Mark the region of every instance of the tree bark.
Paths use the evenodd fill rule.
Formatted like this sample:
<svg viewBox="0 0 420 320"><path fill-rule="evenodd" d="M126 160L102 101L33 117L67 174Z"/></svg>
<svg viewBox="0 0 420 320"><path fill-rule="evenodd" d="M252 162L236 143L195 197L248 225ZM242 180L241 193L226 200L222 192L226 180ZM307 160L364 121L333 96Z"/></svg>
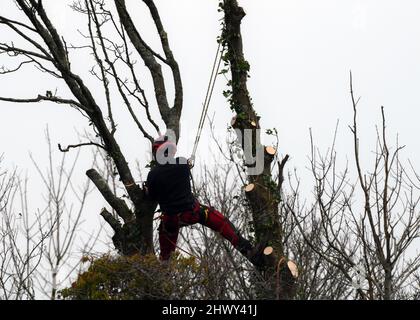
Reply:
<svg viewBox="0 0 420 320"><path fill-rule="evenodd" d="M272 177L271 166L275 153L274 148L262 146L260 142L260 118L257 114L252 104L247 86L247 82L249 70L249 64L244 57L241 30L241 22L244 17L245 13L236 0L224 0L220 5L224 11L224 29L221 40L226 50L224 57L225 63L229 65L232 79L230 92L228 91L231 110L237 114L232 122L232 127L238 130L243 138L241 142L243 150L246 143L251 143L253 152L260 148L264 149L264 168L262 173L257 175L248 175L249 185L245 187L245 193L251 209L256 239L258 243L273 246L273 252L266 256L263 267L259 270L264 276L266 282L257 286L258 292L261 298L276 299L289 299L293 297L294 278L287 266L287 260L284 256L282 241L282 233L279 216L279 204L280 196L278 190L278 186ZM251 130L253 139L246 140L245 130Z"/></svg>

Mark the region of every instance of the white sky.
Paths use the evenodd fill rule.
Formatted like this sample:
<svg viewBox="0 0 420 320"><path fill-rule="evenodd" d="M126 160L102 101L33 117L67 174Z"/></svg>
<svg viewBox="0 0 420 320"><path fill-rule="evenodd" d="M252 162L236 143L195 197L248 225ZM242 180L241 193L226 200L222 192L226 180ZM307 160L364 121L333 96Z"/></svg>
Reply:
<svg viewBox="0 0 420 320"><path fill-rule="evenodd" d="M420 114L420 2L415 0L241 0L241 4L247 13L243 23L245 54L251 65L250 91L257 111L262 116L262 125L266 128L276 127L280 135L281 154L289 153L292 157L288 168L297 167L300 172L305 172L309 151L309 128L313 129L317 144L325 149L331 141L336 122L340 119L340 131L338 149L343 160L347 156L351 159L351 136L347 127L351 122L351 104L349 92L349 70L353 71L356 94L362 96L360 104L361 148L368 154L374 147L375 124L380 122L380 105L385 106L391 138L399 133L401 143L407 145L404 155L411 158L416 167L420 164L420 143L417 137ZM217 11L217 0L156 0L174 52L181 69L185 94L180 151L188 155L193 147L186 142L193 140L216 47L216 38L219 33L221 15ZM46 147L43 139L45 127L49 126L54 143L70 144L77 142L76 130L82 132L88 125L78 112L60 105L17 105L0 102L0 153L4 153L7 166L15 165L36 177L28 156L30 150L39 161L46 158ZM68 91L46 76L26 67L21 75L0 76L0 96L19 97L33 97L49 89L65 98ZM71 39L78 40L77 28L84 28L84 18L71 12L67 6L71 1L44 0L60 32ZM121 119L118 136L131 164L135 158L142 158L147 146L132 124ZM222 92L226 81L219 77L209 114L215 113L218 128L224 135L227 124L232 116ZM156 47L157 41L147 13L139 1L130 0L129 5L145 37ZM84 54L73 56L72 65L95 90L98 100L103 99L98 84L87 72L91 64ZM12 1L3 0L0 9L2 15L18 17ZM89 168L88 152L87 148L77 180L83 179L85 170ZM204 137L198 150L202 160L208 153L208 143ZM96 211L90 212L96 224L101 218L95 214L103 204L97 203ZM1 28L0 38L10 38L10 33ZM5 64L4 56L0 56L0 65Z"/></svg>
<svg viewBox="0 0 420 320"><path fill-rule="evenodd" d="M416 1L367 0L361 1L310 0L280 1L269 0L257 1L245 0L240 2L248 13L242 24L246 56L251 64L250 90L257 110L261 115L264 127L277 127L280 133L282 149L297 160L308 153L308 128L312 127L321 144L331 135L337 119L341 121L342 133L348 136L346 126L350 121L350 105L348 84L349 70L353 70L356 92L363 97L360 107L362 126L369 127L379 119L379 107L384 104L389 120L389 127L401 135L401 140L410 146L411 156L417 158L418 143L413 134L416 130L418 107L420 98L417 90L420 80L420 66L417 62L420 52L420 23L418 19L420 4ZM217 1L192 0L156 1L167 29L174 52L180 64L185 90L185 100L183 126L190 125L195 129L204 95L215 50L215 39L219 31L219 15L216 10ZM56 139L65 143L71 143L75 127L82 131L85 123L77 113L61 106L35 105L18 106L2 103L1 127L2 149L8 158L20 162L26 152L38 143L46 124L50 126ZM49 89L54 91L57 85L38 73L29 73L32 69L27 68L23 77L7 76L0 77L0 93L4 96L34 96ZM74 14L65 6L72 1L49 1L45 2L63 35L76 39L76 29L82 27L83 17ZM220 77L210 112L216 112L218 119L227 123L231 116L221 92L226 81ZM134 10L138 14L140 26L149 17L136 0L131 2ZM73 60L73 69L86 71L90 66L85 57L81 61ZM12 1L2 1L1 14L9 12ZM145 39L155 39L150 26L146 25ZM87 82L95 83L89 76L81 72ZM58 95L65 90L58 86ZM12 136L14 144L6 143ZM23 115L26 119L18 121ZM187 138L183 136L180 144Z"/></svg>

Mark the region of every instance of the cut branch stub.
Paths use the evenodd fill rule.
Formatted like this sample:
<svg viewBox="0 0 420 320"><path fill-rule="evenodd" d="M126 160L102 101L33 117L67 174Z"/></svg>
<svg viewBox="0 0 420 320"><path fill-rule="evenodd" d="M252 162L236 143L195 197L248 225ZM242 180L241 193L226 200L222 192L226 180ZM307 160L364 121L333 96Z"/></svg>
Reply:
<svg viewBox="0 0 420 320"><path fill-rule="evenodd" d="M290 260L287 263L287 265L292 275L295 279L297 279L299 275L299 273L297 265L294 261Z"/></svg>
<svg viewBox="0 0 420 320"><path fill-rule="evenodd" d="M264 254L264 255L268 256L272 254L274 250L273 247L269 246L265 248L263 252Z"/></svg>
<svg viewBox="0 0 420 320"><path fill-rule="evenodd" d="M244 189L246 193L249 193L253 191L254 189L255 191L255 184L251 183L247 185L246 185Z"/></svg>
<svg viewBox="0 0 420 320"><path fill-rule="evenodd" d="M115 233L117 233L121 232L122 228L122 226L120 222L105 208L103 208L100 213L100 214L109 225L111 226Z"/></svg>
<svg viewBox="0 0 420 320"><path fill-rule="evenodd" d="M289 260L285 257L281 257L277 265L277 290L276 288L278 300L281 296L284 299L290 299L294 296L296 288L296 281L298 276L297 265L293 261Z"/></svg>
<svg viewBox="0 0 420 320"><path fill-rule="evenodd" d="M133 214L126 204L125 201L115 196L109 187L107 183L99 173L95 169L91 169L86 172L86 174L95 185L105 199L108 203L117 213L125 222L132 220L134 216Z"/></svg>
<svg viewBox="0 0 420 320"><path fill-rule="evenodd" d="M271 146L267 146L266 148L265 146L265 152L269 155L274 156L276 154L276 150L275 148Z"/></svg>
<svg viewBox="0 0 420 320"><path fill-rule="evenodd" d="M271 164L274 159L275 156L277 151L276 150L274 147L270 146L266 146L264 149L264 174L269 175L271 175Z"/></svg>

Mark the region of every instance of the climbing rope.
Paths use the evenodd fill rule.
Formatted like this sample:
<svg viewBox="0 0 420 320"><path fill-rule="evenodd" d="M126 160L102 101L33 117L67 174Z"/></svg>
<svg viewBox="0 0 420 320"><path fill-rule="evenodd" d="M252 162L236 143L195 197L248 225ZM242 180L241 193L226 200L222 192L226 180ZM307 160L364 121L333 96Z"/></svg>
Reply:
<svg viewBox="0 0 420 320"><path fill-rule="evenodd" d="M222 60L223 54L223 48L221 51L221 43L219 43L214 61L210 79L208 85L205 100L203 104L203 108L200 119L193 149L190 159L194 162L197 149L206 117L210 103L218 73L219 73L220 65Z"/></svg>

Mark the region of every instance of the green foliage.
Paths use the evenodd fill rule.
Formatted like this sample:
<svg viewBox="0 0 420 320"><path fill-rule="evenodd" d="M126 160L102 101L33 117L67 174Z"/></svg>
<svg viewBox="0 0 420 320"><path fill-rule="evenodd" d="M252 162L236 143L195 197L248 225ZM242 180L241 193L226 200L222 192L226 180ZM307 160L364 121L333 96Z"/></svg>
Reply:
<svg viewBox="0 0 420 320"><path fill-rule="evenodd" d="M84 262L90 261L90 265L87 271L80 274L77 279L70 287L65 289L60 292L61 298L67 300L121 300L144 299L186 299L192 296L192 291L196 288L204 284L206 278L202 276L200 267L195 258L187 258L176 256L167 263L163 263L157 259L154 254L144 256L136 255L129 257L125 257L121 256L115 257L107 255L97 259L89 258L84 258Z"/></svg>
<svg viewBox="0 0 420 320"><path fill-rule="evenodd" d="M235 54L235 50L230 47L230 43L236 38L240 37L240 34L229 31L226 26L225 20L223 18L221 24L222 33L216 40L222 45L223 49L222 58L224 65L223 69L218 73L226 76L231 70L235 75L235 81L232 79L227 81L227 86L229 89L223 92L224 97L227 98L229 104L232 111L238 115L240 120L242 119L243 107L236 97L234 95L234 89L237 89L241 87L240 80L244 74L247 77L249 77L250 66L249 62L242 57ZM219 5L218 12L222 12L226 14L226 10L228 10L229 6L225 7L224 1L219 1ZM250 97L247 98L251 101Z"/></svg>

